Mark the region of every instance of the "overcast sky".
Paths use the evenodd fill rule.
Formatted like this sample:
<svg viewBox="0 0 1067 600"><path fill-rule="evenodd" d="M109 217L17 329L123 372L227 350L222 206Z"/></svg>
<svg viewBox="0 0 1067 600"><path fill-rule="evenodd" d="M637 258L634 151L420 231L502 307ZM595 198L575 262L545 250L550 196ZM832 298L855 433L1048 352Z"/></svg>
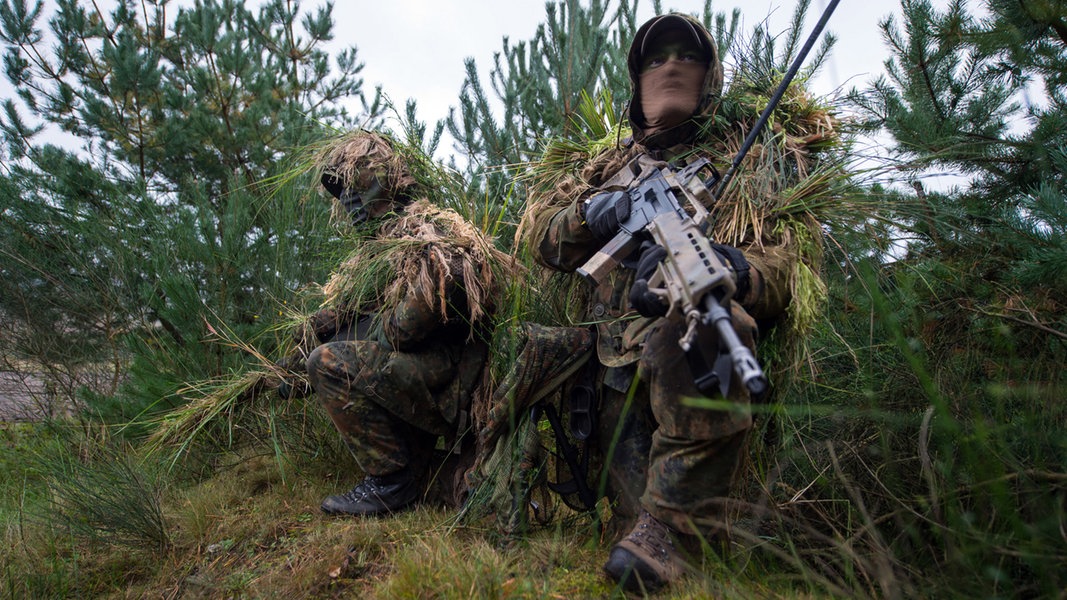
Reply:
<svg viewBox="0 0 1067 600"><path fill-rule="evenodd" d="M379 85L401 109L409 98L417 100L419 119L431 125L447 116L449 107L458 106L457 98L465 75L464 59L475 58L483 81L487 81L494 53L500 51L505 35L513 44L531 39L538 25L546 20L545 0L339 0L334 3L334 44L337 49L354 45L365 67L362 73L368 92ZM842 0L831 17L827 27L839 40L824 70L812 86L821 96L854 86L863 86L882 72L887 52L877 23L888 14L900 14L899 0ZM749 33L755 25L767 19L770 32L777 34L788 28L797 0L714 0L712 6L715 11L729 12L736 7L741 8L742 32ZM704 0L676 0L662 3L665 9L699 15L703 9ZM803 40L818 20L830 0L812 0ZM651 0L638 0L638 23L654 16ZM6 78L0 77L0 98L14 96ZM312 11L326 0L303 0L303 10ZM98 0L101 8L110 13L115 0ZM55 9L54 1L46 1L46 19ZM178 0L170 6L191 4L191 0ZM948 0L935 0L935 5L944 5ZM246 0L251 7L260 0ZM448 143L440 149L448 152Z"/></svg>
<svg viewBox="0 0 1067 600"><path fill-rule="evenodd" d="M420 119L432 123L446 116L449 106L454 106L464 77L464 59L471 57L477 61L484 82L487 78L494 54L502 49L502 38L507 36L512 44L531 39L538 25L546 20L544 0L407 0L373 1L338 2L334 9L336 42L340 45L356 45L365 68L363 74L368 91L379 83L396 104L402 106L409 97L418 101ZM838 4L826 28L838 36L838 44L820 77L814 84L816 94L829 94L842 87L862 86L882 72L886 52L878 24L887 14L900 12L898 0L844 0ZM736 7L741 8L742 30L747 34L760 21L768 19L771 33L781 33L789 25L797 0L717 0L712 3L713 10L727 12ZM663 3L664 9L700 15L704 0L677 0ZM828 4L828 0L812 0L804 40ZM638 23L653 16L651 1L639 2Z"/></svg>

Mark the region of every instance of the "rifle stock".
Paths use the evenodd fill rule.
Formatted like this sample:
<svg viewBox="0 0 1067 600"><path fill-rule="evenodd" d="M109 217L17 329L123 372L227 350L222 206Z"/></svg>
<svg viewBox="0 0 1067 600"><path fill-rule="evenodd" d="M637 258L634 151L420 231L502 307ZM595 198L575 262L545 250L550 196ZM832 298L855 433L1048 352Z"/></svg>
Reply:
<svg viewBox="0 0 1067 600"><path fill-rule="evenodd" d="M639 241L637 236L625 231L621 231L582 266L576 272L593 286L598 285L607 275L612 270L627 256L633 252L638 246Z"/></svg>

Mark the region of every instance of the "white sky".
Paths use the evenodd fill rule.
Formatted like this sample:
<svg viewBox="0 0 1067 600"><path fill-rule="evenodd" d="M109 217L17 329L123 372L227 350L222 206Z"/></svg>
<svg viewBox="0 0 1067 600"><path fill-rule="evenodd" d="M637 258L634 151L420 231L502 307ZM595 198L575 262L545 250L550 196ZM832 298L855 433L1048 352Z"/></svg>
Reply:
<svg viewBox="0 0 1067 600"><path fill-rule="evenodd" d="M469 57L476 60L483 82L487 82L494 54L502 49L502 40L506 35L512 44L531 39L538 25L546 19L545 0L338 0L333 7L335 47L357 46L366 91L371 92L378 84L401 110L409 98L418 101L418 118L431 126L448 114L449 107L455 106L465 73L464 60ZM838 42L819 78L813 84L816 94L830 94L840 88L861 87L881 73L887 52L877 23L888 14L900 14L899 0L842 0L825 28L838 36ZM741 8L741 31L747 34L759 22L769 18L769 32L782 33L789 24L797 0L716 0L711 7L716 11L729 12L735 7ZM704 0L676 0L663 3L664 9L700 15ZM812 0L802 40L807 38L829 0ZM638 0L638 24L653 16L651 0ZM14 96L10 84L0 75L0 99ZM304 11L314 11L326 0L303 0ZM110 13L115 0L97 0L102 9ZM54 1L45 0L46 19L54 10ZM190 0L177 0L171 7L187 4ZM450 152L447 141L438 151ZM261 0L247 0L252 6ZM935 0L937 6L948 0Z"/></svg>
<svg viewBox="0 0 1067 600"><path fill-rule="evenodd" d="M446 116L449 106L455 106L464 75L464 59L474 57L485 84L494 54L502 49L502 38L507 36L512 44L531 39L538 25L546 20L544 0L360 0L338 3L334 8L336 44L357 46L360 59L365 65L363 75L367 91L380 84L396 105L402 107L409 98L417 99L420 119L431 124ZM898 0L843 0L836 8L825 29L838 35L837 45L814 87L817 94L829 94L840 87L863 86L883 71L882 63L887 55L877 23L887 15L900 12ZM797 0L721 0L711 3L714 11L730 12L735 6L741 9L742 31L747 34L758 22L769 18L771 33L782 33L790 22ZM663 3L664 9L701 15L704 0L678 0ZM829 0L812 0L803 40L818 21ZM638 1L638 25L653 15L651 1Z"/></svg>

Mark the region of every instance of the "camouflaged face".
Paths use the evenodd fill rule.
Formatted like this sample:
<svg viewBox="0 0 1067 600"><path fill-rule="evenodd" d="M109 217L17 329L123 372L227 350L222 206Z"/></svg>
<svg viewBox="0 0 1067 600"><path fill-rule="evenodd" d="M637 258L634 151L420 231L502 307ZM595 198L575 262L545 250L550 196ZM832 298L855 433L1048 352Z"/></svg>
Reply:
<svg viewBox="0 0 1067 600"><path fill-rule="evenodd" d="M403 160L394 150L389 140L381 134L357 129L332 143L324 151L321 159L325 171L339 180L344 188L360 192L371 189L377 181L386 196L393 197L403 196L416 183Z"/></svg>

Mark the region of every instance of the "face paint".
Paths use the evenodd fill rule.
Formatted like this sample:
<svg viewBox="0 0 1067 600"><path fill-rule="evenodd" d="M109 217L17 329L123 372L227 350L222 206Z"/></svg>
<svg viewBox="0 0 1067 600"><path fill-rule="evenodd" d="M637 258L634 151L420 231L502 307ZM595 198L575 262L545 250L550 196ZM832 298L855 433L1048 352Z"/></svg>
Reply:
<svg viewBox="0 0 1067 600"><path fill-rule="evenodd" d="M346 190L339 199L342 206L350 216L353 225L358 225L371 219L376 218L388 212L392 207L392 200L382 194L382 190L378 180L374 179L372 184L367 190L360 192Z"/></svg>

